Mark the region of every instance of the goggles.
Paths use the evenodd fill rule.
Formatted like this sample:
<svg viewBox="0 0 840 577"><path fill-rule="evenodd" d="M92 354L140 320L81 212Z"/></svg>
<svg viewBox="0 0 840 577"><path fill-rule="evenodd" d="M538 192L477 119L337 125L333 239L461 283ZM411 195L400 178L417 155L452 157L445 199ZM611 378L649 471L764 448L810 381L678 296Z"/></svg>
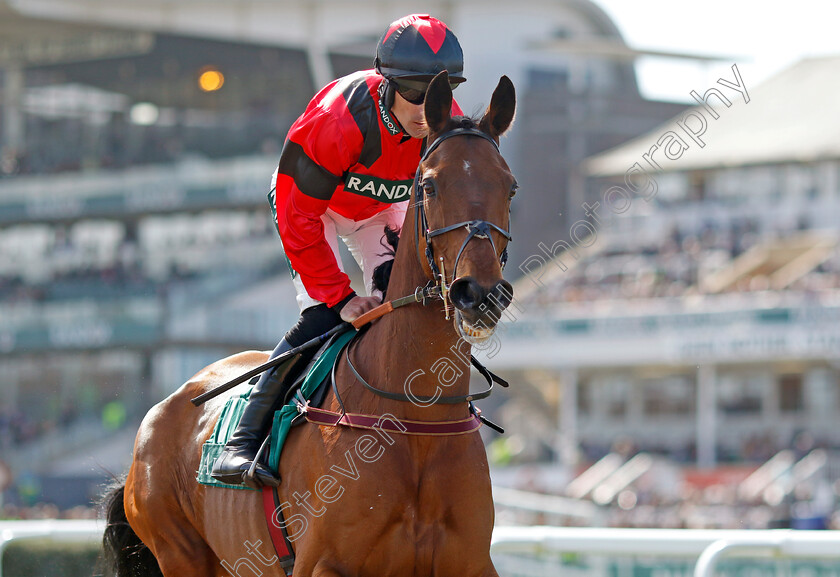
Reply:
<svg viewBox="0 0 840 577"><path fill-rule="evenodd" d="M396 90L403 99L414 105L420 105L424 103L426 92L430 82L416 80L395 79ZM450 87L453 91L460 83L456 83L450 82Z"/></svg>

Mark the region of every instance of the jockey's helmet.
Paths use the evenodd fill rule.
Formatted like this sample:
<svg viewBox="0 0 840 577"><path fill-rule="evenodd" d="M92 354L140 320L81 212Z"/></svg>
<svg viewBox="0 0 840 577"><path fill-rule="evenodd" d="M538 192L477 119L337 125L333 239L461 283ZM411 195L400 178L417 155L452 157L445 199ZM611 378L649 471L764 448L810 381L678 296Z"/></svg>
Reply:
<svg viewBox="0 0 840 577"><path fill-rule="evenodd" d="M425 88L434 76L446 69L449 75L449 81L453 88L467 79L463 75L463 52L457 37L443 22L427 14L412 14L393 22L377 44L374 66L382 76L397 83L400 87L420 89L425 92Z"/></svg>

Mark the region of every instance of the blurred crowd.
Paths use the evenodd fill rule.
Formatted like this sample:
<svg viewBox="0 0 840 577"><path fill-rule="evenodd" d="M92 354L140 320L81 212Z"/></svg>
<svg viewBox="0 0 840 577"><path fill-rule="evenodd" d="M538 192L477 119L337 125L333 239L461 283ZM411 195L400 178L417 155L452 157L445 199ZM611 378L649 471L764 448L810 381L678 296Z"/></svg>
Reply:
<svg viewBox="0 0 840 577"><path fill-rule="evenodd" d="M96 143L85 142L81 147L78 142L74 143L68 142L66 136L58 135L57 139L46 139L33 146L23 149L5 147L0 150L0 178L12 178L18 176L38 174L53 174L91 169L120 169L144 164L173 162L179 158L183 151L183 143L178 136L170 134L161 134L150 131L138 138L132 138L129 142L124 134L118 131L112 130L97 136Z"/></svg>
<svg viewBox="0 0 840 577"><path fill-rule="evenodd" d="M78 398L65 402L59 406L55 399L48 399L43 403L37 416L23 411L18 407L0 403L0 450L7 451L36 441L54 433L62 435L72 426L83 421L89 424L94 423L109 431L119 430L126 422L129 415L126 406L121 400L104 399L94 385L81 386Z"/></svg>
<svg viewBox="0 0 840 577"><path fill-rule="evenodd" d="M772 233L759 234L758 226L753 219L740 219L725 225L708 223L698 233L681 231L674 227L664 239L655 243L636 246L624 246L612 244L592 258L584 259L562 275L562 281L550 284L532 294L528 300L538 305L609 300L628 300L679 297L703 292L702 279L732 264L735 259L759 243L764 243L797 232L777 230ZM788 287L792 290L811 292L840 288L840 257L836 254ZM723 292L747 292L764 291L770 288L768 277L763 275L747 275ZM567 266L574 262L571 256L564 261Z"/></svg>
<svg viewBox="0 0 840 577"><path fill-rule="evenodd" d="M743 444L742 453L711 468L697 468L694 459L675 458L672 452L657 453L654 447L645 446L643 452L630 437L617 438L610 447L580 446L580 464L573 469L559 465L556 455L547 454L540 461L525 456L526 451L511 459L500 459L499 445L516 444L516 438L498 439L489 445L488 452L494 484L532 493L565 498L569 514L543 513L511 507L499 507L497 524L533 524L651 528L738 529L794 528L799 529L840 529L840 446L832 446L804 429L784 443L774 442L768 437L751 437ZM589 516L583 516L574 502L592 504ZM551 502L551 510L558 511L561 505Z"/></svg>
<svg viewBox="0 0 840 577"><path fill-rule="evenodd" d="M32 506L24 506L7 504L0 507L0 520L34 520L57 519L96 519L98 515L98 509L94 506L78 506L63 510L51 503L38 503Z"/></svg>
<svg viewBox="0 0 840 577"><path fill-rule="evenodd" d="M719 463L743 463L752 464L761 463L767 460L785 447L770 434L755 434L746 437L739 448L733 449L722 446L717 446L717 457ZM695 443L689 443L677 448L669 446L659 446L654 442L647 441L644 446L645 452L665 458L677 464L686 465L696 462L697 456ZM584 459L593 462L607 453L610 448L594 443L584 441L580 445L580 452ZM840 447L834 447L827 443L820 442L818 446L840 451Z"/></svg>
<svg viewBox="0 0 840 577"><path fill-rule="evenodd" d="M63 406L58 415L52 418L40 419L34 419L16 407L0 404L0 449L8 449L14 446L25 444L53 431L69 426L77 420L79 415L75 404L68 403Z"/></svg>

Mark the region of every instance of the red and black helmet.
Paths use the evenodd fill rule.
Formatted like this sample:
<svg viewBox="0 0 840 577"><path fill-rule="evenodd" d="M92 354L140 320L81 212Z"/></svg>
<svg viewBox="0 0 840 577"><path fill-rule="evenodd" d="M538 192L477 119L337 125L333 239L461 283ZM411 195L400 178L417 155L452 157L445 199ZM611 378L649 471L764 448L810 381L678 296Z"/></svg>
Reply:
<svg viewBox="0 0 840 577"><path fill-rule="evenodd" d="M437 74L444 70L448 71L450 83L455 84L466 81L463 75L463 52L457 37L443 22L427 14L412 14L393 22L377 44L374 66L378 72L388 79L418 80L428 82Z"/></svg>

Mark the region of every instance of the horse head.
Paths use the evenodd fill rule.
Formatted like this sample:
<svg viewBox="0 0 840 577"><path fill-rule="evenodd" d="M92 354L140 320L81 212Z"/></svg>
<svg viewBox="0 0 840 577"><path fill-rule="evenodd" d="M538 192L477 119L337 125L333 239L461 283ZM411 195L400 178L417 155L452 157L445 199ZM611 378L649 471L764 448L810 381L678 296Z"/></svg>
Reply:
<svg viewBox="0 0 840 577"><path fill-rule="evenodd" d="M502 312L510 305L513 293L510 283L503 279L502 272L507 256L506 248L510 238L510 204L517 187L516 180L498 149L499 137L512 125L515 109L515 91L512 83L505 75L501 78L492 96L490 105L479 120L451 116L452 93L445 70L437 75L429 85L425 101L425 117L429 129L428 146L417 171L415 194L418 233L425 236L425 247L418 241L418 253L425 272L441 285L455 309L454 322L459 335L470 343L480 342L492 336Z"/></svg>

